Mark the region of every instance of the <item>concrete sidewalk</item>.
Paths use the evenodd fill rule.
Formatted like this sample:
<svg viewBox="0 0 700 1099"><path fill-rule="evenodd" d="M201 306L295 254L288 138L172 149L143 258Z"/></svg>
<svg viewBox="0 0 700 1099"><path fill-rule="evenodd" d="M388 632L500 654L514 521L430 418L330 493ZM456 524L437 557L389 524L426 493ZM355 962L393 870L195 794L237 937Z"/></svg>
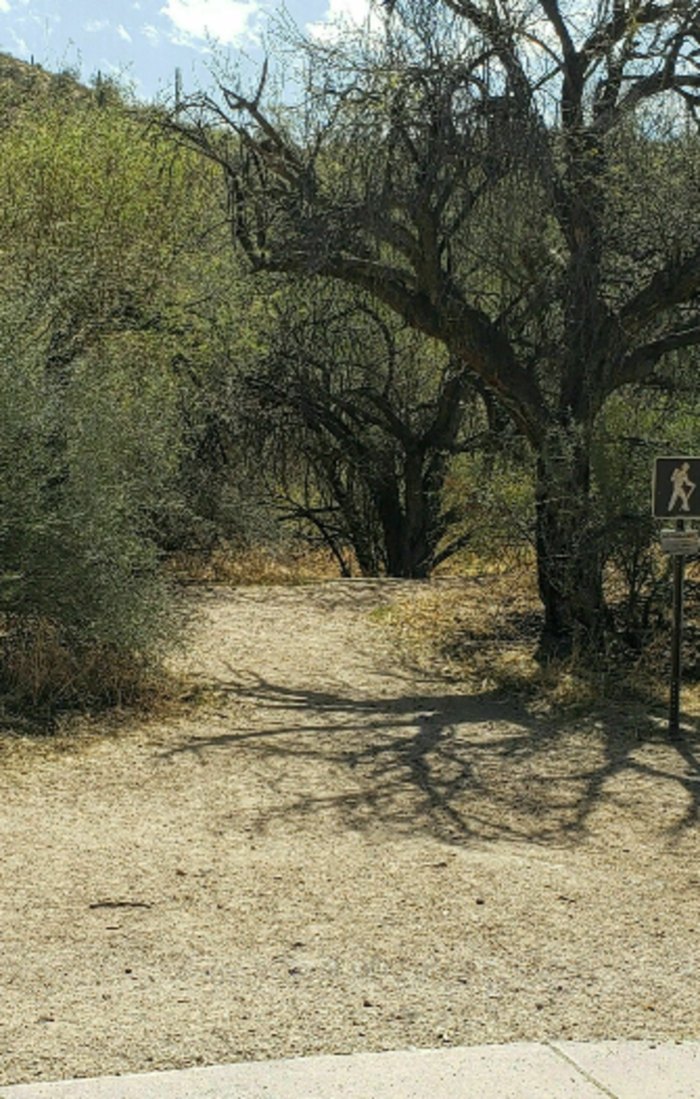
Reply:
<svg viewBox="0 0 700 1099"><path fill-rule="evenodd" d="M0 1099L602 1099L700 1099L700 1042L662 1043L634 1041L597 1043L557 1042L365 1053L341 1056L321 1056L59 1082L0 1086Z"/></svg>

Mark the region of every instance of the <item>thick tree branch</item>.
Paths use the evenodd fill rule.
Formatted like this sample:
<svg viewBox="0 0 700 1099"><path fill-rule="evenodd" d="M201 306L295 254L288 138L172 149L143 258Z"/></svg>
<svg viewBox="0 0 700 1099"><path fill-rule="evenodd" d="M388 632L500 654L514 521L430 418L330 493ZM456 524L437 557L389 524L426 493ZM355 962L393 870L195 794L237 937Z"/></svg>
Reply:
<svg viewBox="0 0 700 1099"><path fill-rule="evenodd" d="M463 301L446 285L439 303L435 302L402 272L380 263L349 257L338 256L326 261L320 272L368 290L416 328L444 343L467 369L478 375L508 408L521 429L533 440L538 438L546 415L546 406L537 382L519 363L508 341L486 314Z"/></svg>
<svg viewBox="0 0 700 1099"><path fill-rule="evenodd" d="M568 27L562 15L559 5L558 0L539 0L541 7L554 30L561 45L564 62L568 62L575 57L576 51Z"/></svg>
<svg viewBox="0 0 700 1099"><path fill-rule="evenodd" d="M695 323L668 333L658 339L641 346L631 352L622 360L616 373L616 384L621 385L644 381L662 357L671 351L700 346L700 320Z"/></svg>
<svg viewBox="0 0 700 1099"><path fill-rule="evenodd" d="M656 272L646 285L622 308L619 315L622 328L627 336L634 336L659 317L663 312L676 305L694 300L700 293L700 246L683 260L674 257L663 268Z"/></svg>

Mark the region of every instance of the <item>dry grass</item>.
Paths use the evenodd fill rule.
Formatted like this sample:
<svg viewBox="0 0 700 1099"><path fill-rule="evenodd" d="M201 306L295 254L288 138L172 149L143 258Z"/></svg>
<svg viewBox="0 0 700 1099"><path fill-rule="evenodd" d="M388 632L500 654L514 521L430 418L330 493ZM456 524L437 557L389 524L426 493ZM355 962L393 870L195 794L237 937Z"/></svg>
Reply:
<svg viewBox="0 0 700 1099"><path fill-rule="evenodd" d="M62 635L58 626L44 617L6 622L0 641L0 689L3 711L14 723L19 715L29 723L43 726L55 724L59 715L69 710L98 711L107 708L128 708L150 713L182 692L182 683L152 658L142 654L125 653L101 644L71 646Z"/></svg>
<svg viewBox="0 0 700 1099"><path fill-rule="evenodd" d="M57 624L43 617L19 618L0 621L0 716L6 723L55 728L67 712L102 712L108 709L138 711L144 714L160 713L178 703L186 694L191 702L192 692L183 681L150 654L124 652L100 643L74 645L67 641ZM239 586L301 583L338 576L338 567L329 554L304 548L282 552L260 548L242 552L223 544L209 554L178 554L167 565L168 576L180 583L223 583Z"/></svg>
<svg viewBox="0 0 700 1099"><path fill-rule="evenodd" d="M210 552L182 552L174 555L167 564L168 573L180 582L189 583L226 583L238 585L262 585L302 583L319 580L337 578L339 570L337 562L328 551L301 546L297 549L277 550L258 546L244 551L222 542Z"/></svg>
<svg viewBox="0 0 700 1099"><path fill-rule="evenodd" d="M604 702L664 706L668 693L669 637L661 632L638 661L610 655L593 667L575 658L542 665L535 657L542 615L533 562L523 555L485 562L471 553L452 563L430 582L415 582L418 590L374 611L373 617L399 644L407 661L462 682L467 690L494 690L518 696L532 712L586 711ZM99 711L111 708L159 713L195 696L180 677L138 655L126 655L99 645L71 648L61 637L56 626L43 618L26 622L8 623L0 634L0 689L6 715L21 715L31 723L52 724L68 710ZM169 561L168 572L180 584L291 585L338 578L338 567L330 553L305 547L283 552L258 547L244 552L222 544L210 554L180 554ZM683 702L687 712L700 712L700 562L688 567Z"/></svg>
<svg viewBox="0 0 700 1099"><path fill-rule="evenodd" d="M542 615L533 567L523 564L498 571L492 567L488 573L463 577L442 577L431 582L417 598L398 599L391 607L382 609L374 616L398 638L407 659L416 665L432 668L463 682L469 690L498 690L519 696L533 712L568 710L584 712L605 702L664 705L668 694L669 636L660 633L640 658L632 659L629 654L607 655L591 666L576 656L543 664L535 658ZM693 712L700 710L700 689L695 621L700 615L700 586L691 577L687 587L686 670L683 693L684 707Z"/></svg>

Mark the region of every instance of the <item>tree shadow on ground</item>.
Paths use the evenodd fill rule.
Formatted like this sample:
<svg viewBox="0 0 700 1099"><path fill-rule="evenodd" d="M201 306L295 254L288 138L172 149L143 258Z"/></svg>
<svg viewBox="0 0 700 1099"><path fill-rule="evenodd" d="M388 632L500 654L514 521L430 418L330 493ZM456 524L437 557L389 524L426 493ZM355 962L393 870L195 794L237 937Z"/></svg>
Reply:
<svg viewBox="0 0 700 1099"><path fill-rule="evenodd" d="M424 693L415 693L416 681L396 677L397 692L381 697L338 691L292 688L257 678L216 684L230 702L253 704L253 726L189 738L164 754L239 752L267 764L278 795L278 805L262 810L256 824L262 831L275 820L336 813L352 828L369 828L378 822L414 834L421 829L449 843L502 840L546 844L573 844L589 836L595 813L605 807L629 814L631 821L647 817L671 844L700 820L700 727L698 721L685 722L681 739L668 743L663 719L650 715L604 711L583 717L538 717L500 693L458 694L455 685L426 678ZM667 810L658 817L659 798ZM235 722L236 706L226 708Z"/></svg>

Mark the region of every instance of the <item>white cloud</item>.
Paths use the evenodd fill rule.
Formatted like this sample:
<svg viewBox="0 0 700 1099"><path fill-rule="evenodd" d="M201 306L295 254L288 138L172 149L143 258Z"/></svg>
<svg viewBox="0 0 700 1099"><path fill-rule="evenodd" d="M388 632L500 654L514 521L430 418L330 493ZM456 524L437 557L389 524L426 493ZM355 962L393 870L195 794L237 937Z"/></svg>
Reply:
<svg viewBox="0 0 700 1099"><path fill-rule="evenodd" d="M212 39L224 45L233 44L251 35L250 23L260 8L259 0L168 0L160 10L174 25L175 30L170 39L180 45L193 45L198 40Z"/></svg>
<svg viewBox="0 0 700 1099"><path fill-rule="evenodd" d="M6 13L10 11L10 5L8 0L0 0L0 12Z"/></svg>
<svg viewBox="0 0 700 1099"><path fill-rule="evenodd" d="M132 40L131 36L124 26L120 23L117 28L117 33L120 38L126 42L131 42Z"/></svg>
<svg viewBox="0 0 700 1099"><path fill-rule="evenodd" d="M328 9L324 16L324 21L329 21L333 19L341 19L356 25L364 25L371 14L372 4L367 0L329 0Z"/></svg>
<svg viewBox="0 0 700 1099"><path fill-rule="evenodd" d="M105 30L109 27L109 20L103 19L101 20L90 20L84 24L84 30L89 33L98 33Z"/></svg>
<svg viewBox="0 0 700 1099"><path fill-rule="evenodd" d="M158 46L160 42L160 33L154 25L150 24L145 24L142 28L142 35L154 46Z"/></svg>
<svg viewBox="0 0 700 1099"><path fill-rule="evenodd" d="M316 38L327 41L332 41L342 32L342 28L367 28L371 30L379 29L379 18L375 5L369 0L328 0L328 7L320 20L307 25L308 32Z"/></svg>
<svg viewBox="0 0 700 1099"><path fill-rule="evenodd" d="M17 55L27 58L30 56L30 49L26 41L11 28L10 33L14 48L13 52Z"/></svg>
<svg viewBox="0 0 700 1099"><path fill-rule="evenodd" d="M50 30L50 25L56 26L61 23L62 19L61 15L57 13L47 13L37 14L33 12L29 12L17 22L22 23L31 22L42 29L45 34Z"/></svg>

